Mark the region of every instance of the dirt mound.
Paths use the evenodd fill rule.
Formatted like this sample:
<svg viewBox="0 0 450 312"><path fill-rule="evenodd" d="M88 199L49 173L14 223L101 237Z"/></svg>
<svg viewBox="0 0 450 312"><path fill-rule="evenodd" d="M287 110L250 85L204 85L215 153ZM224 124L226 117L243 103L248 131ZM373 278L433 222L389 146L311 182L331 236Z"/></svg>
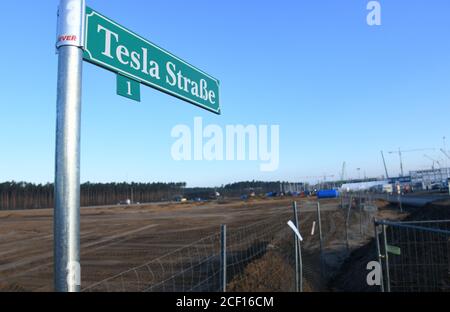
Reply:
<svg viewBox="0 0 450 312"><path fill-rule="evenodd" d="M334 292L368 292L379 291L379 287L371 286L367 285L366 277L369 272L366 268L367 263L378 260L376 256L376 247L375 240L371 240L369 243L353 251L343 264L340 270L329 283L328 288Z"/></svg>
<svg viewBox="0 0 450 312"><path fill-rule="evenodd" d="M294 273L292 269L281 256L277 253L269 251L261 258L249 264L241 275L234 278L227 286L227 290L233 292L282 292L291 291L295 282L293 279Z"/></svg>
<svg viewBox="0 0 450 312"><path fill-rule="evenodd" d="M406 221L410 221L433 220L450 220L450 203L439 203L437 204L430 204L422 208L415 208L405 220Z"/></svg>
<svg viewBox="0 0 450 312"><path fill-rule="evenodd" d="M295 284L294 271L293 267L286 263L286 259L285 259L277 253L272 252L268 252L261 258L253 262L247 266L243 274L233 279L227 286L227 291L234 292L291 292L295 291ZM314 290L309 280L303 279L303 292L312 292Z"/></svg>

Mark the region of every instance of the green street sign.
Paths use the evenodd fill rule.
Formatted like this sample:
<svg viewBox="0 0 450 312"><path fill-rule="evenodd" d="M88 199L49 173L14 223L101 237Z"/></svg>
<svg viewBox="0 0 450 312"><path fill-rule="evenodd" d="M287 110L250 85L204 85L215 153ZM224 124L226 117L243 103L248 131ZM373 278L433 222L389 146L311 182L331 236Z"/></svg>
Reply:
<svg viewBox="0 0 450 312"><path fill-rule="evenodd" d="M119 73L118 75L117 73L117 94L124 97L140 102L140 83L123 75Z"/></svg>
<svg viewBox="0 0 450 312"><path fill-rule="evenodd" d="M138 82L181 99L220 115L220 108L219 81L207 74L175 56L86 6L86 24L84 60L116 73L129 77ZM125 92L128 98L130 92ZM130 89L134 84L130 82Z"/></svg>
<svg viewBox="0 0 450 312"><path fill-rule="evenodd" d="M400 256L401 255L401 251L400 247L389 245L387 245L386 248L387 252L392 254Z"/></svg>

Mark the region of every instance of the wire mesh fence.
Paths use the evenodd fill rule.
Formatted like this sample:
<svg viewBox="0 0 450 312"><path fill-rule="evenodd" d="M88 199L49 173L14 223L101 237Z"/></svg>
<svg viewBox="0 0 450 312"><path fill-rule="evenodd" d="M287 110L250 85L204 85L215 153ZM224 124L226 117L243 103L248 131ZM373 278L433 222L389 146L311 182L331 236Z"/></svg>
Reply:
<svg viewBox="0 0 450 312"><path fill-rule="evenodd" d="M224 248L223 233L217 232L200 240L106 279L89 285L83 291L134 291L192 292L201 291L212 292L229 291L233 292L270 291L317 291L326 290L327 281L340 265L352 248L360 245L373 231L373 217L376 212L369 200L348 197L343 199L344 206L340 208L336 201L319 203L315 202L302 202L298 208L299 229L303 238L299 248L295 248L294 234L286 224L288 220L296 221L292 207L287 207L261 221L243 226L227 225Z"/></svg>
<svg viewBox="0 0 450 312"><path fill-rule="evenodd" d="M191 292L196 291L212 291L219 290L219 278L220 268L219 264L220 240L220 235L217 233L204 238L189 245L152 260L142 265L135 267L87 287L82 291L107 292L133 292L156 291L160 292L181 291Z"/></svg>
<svg viewBox="0 0 450 312"><path fill-rule="evenodd" d="M317 201L306 199L298 202L298 213L299 229L303 240L300 245L301 257L296 257L294 233L287 225L288 220L295 220L293 209L289 205L269 207L259 215L243 210L242 220L234 220L227 225L226 246L226 256L224 262L219 223L215 229L201 220L186 227L182 226L185 219L180 217L170 223L155 223L157 216L140 221L137 227L134 222L134 218L144 219L139 215L133 214L132 222L125 227L116 223L107 216L101 232L93 227L82 235L82 287L85 292L132 292L153 291L169 292L269 291L323 291L327 291L327 282L338 270L351 251L362 245L373 236L373 218L377 210L369 198L359 200L354 195L342 197L342 205L335 199ZM28 291L52 291L53 264L50 253L29 269L18 269L19 274L12 274L3 281L9 285L17 285ZM204 212L198 211L199 217Z"/></svg>
<svg viewBox="0 0 450 312"><path fill-rule="evenodd" d="M375 199L373 194L361 192L351 193L344 194L341 198L341 203L342 211L346 214L345 219L346 233L345 231L346 239L347 249L351 248L352 240L360 240L363 238L373 237L373 220L378 212L378 207L374 201Z"/></svg>
<svg viewBox="0 0 450 312"><path fill-rule="evenodd" d="M286 224L288 220L292 219L292 212L288 211L275 220L261 222L234 231L230 230L227 239L227 291L295 291L295 282L294 243L293 234Z"/></svg>
<svg viewBox="0 0 450 312"><path fill-rule="evenodd" d="M450 291L450 253L449 249L450 239L450 220L438 220L436 221L422 221L400 222L378 221L375 222L378 244L378 250L379 260L382 265L382 290L390 292L433 292Z"/></svg>
<svg viewBox="0 0 450 312"><path fill-rule="evenodd" d="M226 266L221 259L221 233L216 233L144 264L130 269L100 282L95 283L82 290L89 292L105 291L110 292L118 291L123 292L144 292L148 291L167 292L209 292L224 291L222 281L225 270L227 288L231 291L255 291L259 290L274 291L290 291L294 288L289 278L293 275L290 268L292 248L288 245L292 237L286 225L286 221L293 216L288 210L272 218L242 227L230 228L226 237ZM274 279L281 281L279 285L272 284ZM276 261L278 265L271 265Z"/></svg>
<svg viewBox="0 0 450 312"><path fill-rule="evenodd" d="M354 194L344 193L339 200L339 204L334 201L321 200L317 202L304 203L305 209L301 209L302 229L305 234L302 251L303 261L303 273L310 289L317 291L329 291L329 283L336 275L340 270L343 264L354 250L366 245L370 242L374 235L373 226L373 221L378 212L378 208L374 199L367 194L353 193Z"/></svg>

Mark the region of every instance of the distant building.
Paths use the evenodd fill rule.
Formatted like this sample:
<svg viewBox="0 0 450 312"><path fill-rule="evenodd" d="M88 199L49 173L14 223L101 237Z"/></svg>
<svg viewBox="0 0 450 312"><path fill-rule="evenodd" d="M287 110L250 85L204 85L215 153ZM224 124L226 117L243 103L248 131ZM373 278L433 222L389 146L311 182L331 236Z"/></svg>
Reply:
<svg viewBox="0 0 450 312"><path fill-rule="evenodd" d="M431 169L427 170L411 171L410 174L412 181L412 185L422 185L422 189L430 189L433 184L440 183L445 183L450 177L450 168L441 168L439 169Z"/></svg>

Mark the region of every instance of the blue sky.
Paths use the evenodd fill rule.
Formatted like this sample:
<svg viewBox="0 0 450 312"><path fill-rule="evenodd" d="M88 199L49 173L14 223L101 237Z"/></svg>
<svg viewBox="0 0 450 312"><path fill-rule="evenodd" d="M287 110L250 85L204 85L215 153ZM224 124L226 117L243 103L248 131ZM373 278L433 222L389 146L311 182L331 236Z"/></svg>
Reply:
<svg viewBox="0 0 450 312"><path fill-rule="evenodd" d="M153 1L133 0L121 1L87 0L91 7L215 77L221 81L222 116L218 116L146 87L141 88L141 104L116 96L114 74L89 64L84 63L81 162L81 181L186 181L191 186L211 186L241 180L301 180L305 176L339 175L343 161L347 162L347 176L358 177L357 168L371 177L384 174L379 150L426 148L442 148L444 135L450 139L449 117L450 113L450 2L446 0L382 1L382 26L370 28L366 23L366 1L309 0L249 1ZM57 57L54 50L57 0L14 2L3 2L0 17L2 75L0 79L0 181L23 180L34 182L53 181L56 108L56 85ZM256 124L280 124L280 170L267 173L259 171L259 162L193 162L177 162L171 159L170 149L175 140L169 134L176 124L192 125L195 116L203 117L204 124ZM405 171L432 167L424 152L435 158L442 158L438 151L407 153L404 158ZM399 172L398 156L385 154L391 176Z"/></svg>

